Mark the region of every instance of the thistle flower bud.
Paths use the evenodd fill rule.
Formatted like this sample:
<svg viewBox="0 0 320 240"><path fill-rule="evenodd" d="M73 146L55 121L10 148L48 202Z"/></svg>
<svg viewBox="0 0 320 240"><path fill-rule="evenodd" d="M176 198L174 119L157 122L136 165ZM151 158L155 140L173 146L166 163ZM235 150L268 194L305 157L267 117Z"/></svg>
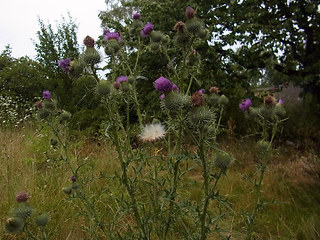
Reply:
<svg viewBox="0 0 320 240"><path fill-rule="evenodd" d="M274 107L274 112L276 115L277 116L280 118L284 117L286 115L286 111L282 104L276 104L275 109Z"/></svg>
<svg viewBox="0 0 320 240"><path fill-rule="evenodd" d="M136 77L131 75L132 76L128 76L128 81L127 79L128 83L132 84L136 81Z"/></svg>
<svg viewBox="0 0 320 240"><path fill-rule="evenodd" d="M46 226L49 221L49 219L50 219L48 214L47 213L43 213L39 215L35 218L34 222L37 226L41 227Z"/></svg>
<svg viewBox="0 0 320 240"><path fill-rule="evenodd" d="M182 32L178 32L176 35L174 41L175 39L175 42L177 45L182 47L188 45L191 39L190 35L186 33Z"/></svg>
<svg viewBox="0 0 320 240"><path fill-rule="evenodd" d="M273 108L267 107L268 106L263 106L259 108L259 112L262 117L266 119L271 119L274 115L274 113Z"/></svg>
<svg viewBox="0 0 320 240"><path fill-rule="evenodd" d="M120 89L124 92L129 92L132 88L132 87L127 81L122 83L121 84Z"/></svg>
<svg viewBox="0 0 320 240"><path fill-rule="evenodd" d="M269 151L270 147L271 147L270 142L263 140L259 140L256 145L257 151L261 154L265 154Z"/></svg>
<svg viewBox="0 0 320 240"><path fill-rule="evenodd" d="M151 42L149 45L150 50L153 51L158 51L160 48L160 44L157 42Z"/></svg>
<svg viewBox="0 0 320 240"><path fill-rule="evenodd" d="M83 42L86 47L89 48L93 48L95 43L94 39L89 36L86 36Z"/></svg>
<svg viewBox="0 0 320 240"><path fill-rule="evenodd" d="M269 95L264 98L264 102L265 106L270 107L274 107L276 104L276 99L273 97Z"/></svg>
<svg viewBox="0 0 320 240"><path fill-rule="evenodd" d="M165 97L161 102L161 103L165 109L169 111L169 113L173 114L178 112L180 110L188 106L188 103L189 99L184 95L176 91L173 91L166 93Z"/></svg>
<svg viewBox="0 0 320 240"><path fill-rule="evenodd" d="M150 34L151 40L154 42L160 42L162 40L163 34L161 32L157 31L152 31Z"/></svg>
<svg viewBox="0 0 320 240"><path fill-rule="evenodd" d="M219 103L222 105L227 105L229 103L229 99L224 95L221 95Z"/></svg>
<svg viewBox="0 0 320 240"><path fill-rule="evenodd" d="M16 201L19 202L26 202L30 197L30 195L25 191L21 191L17 193L15 197L16 197Z"/></svg>
<svg viewBox="0 0 320 240"><path fill-rule="evenodd" d="M75 77L76 77L80 76L83 71L83 70L85 66L84 66L85 64L82 59L78 59L71 61L70 65L71 67L70 74Z"/></svg>
<svg viewBox="0 0 320 240"><path fill-rule="evenodd" d="M35 211L33 207L32 207L26 202L19 202L19 203L14 209L12 212L12 214L14 217L18 217L24 219L26 219L31 216L34 212Z"/></svg>
<svg viewBox="0 0 320 240"><path fill-rule="evenodd" d="M56 107L54 102L53 101L45 100L43 103L44 108L48 110L52 110L56 108L54 107Z"/></svg>
<svg viewBox="0 0 320 240"><path fill-rule="evenodd" d="M166 45L167 44L170 42L170 38L169 35L164 35L161 40L162 44Z"/></svg>
<svg viewBox="0 0 320 240"><path fill-rule="evenodd" d="M105 46L105 53L109 55L111 55L115 54L121 49L121 45L120 42L114 39L112 39L108 41Z"/></svg>
<svg viewBox="0 0 320 240"><path fill-rule="evenodd" d="M50 114L50 112L46 109L42 109L44 108L40 109L37 115L38 115L39 119L46 119Z"/></svg>
<svg viewBox="0 0 320 240"><path fill-rule="evenodd" d="M73 182L71 186L72 189L77 190L79 188L79 184L77 182Z"/></svg>
<svg viewBox="0 0 320 240"><path fill-rule="evenodd" d="M71 113L67 111L63 111L60 116L60 123L65 123L71 119Z"/></svg>
<svg viewBox="0 0 320 240"><path fill-rule="evenodd" d="M189 66L193 66L200 62L201 57L199 53L195 50L192 50L188 55L186 59L187 63Z"/></svg>
<svg viewBox="0 0 320 240"><path fill-rule="evenodd" d="M205 129L209 127L213 120L215 116L214 115L206 106L202 106L198 107L192 108L188 114L187 121L190 127L194 129Z"/></svg>
<svg viewBox="0 0 320 240"><path fill-rule="evenodd" d="M191 7L189 6L186 8L185 15L187 19L191 19L195 17L195 10Z"/></svg>
<svg viewBox="0 0 320 240"><path fill-rule="evenodd" d="M199 30L200 32L203 27L203 26L202 22L199 19L195 18L194 18L187 20L185 24L186 29L189 33L198 34Z"/></svg>
<svg viewBox="0 0 320 240"><path fill-rule="evenodd" d="M65 187L63 188L62 189L62 190L65 194L70 195L72 192L72 187Z"/></svg>
<svg viewBox="0 0 320 240"><path fill-rule="evenodd" d="M12 233L16 233L20 231L21 230L22 230L24 224L24 220L22 218L16 217L10 217L12 218L8 218L6 221L5 227L7 232Z"/></svg>
<svg viewBox="0 0 320 240"><path fill-rule="evenodd" d="M204 104L205 100L204 95L200 92L194 92L191 97L191 101L192 105L197 106L202 106Z"/></svg>
<svg viewBox="0 0 320 240"><path fill-rule="evenodd" d="M203 28L200 29L197 33L197 35L199 38L204 40L208 38L208 30L203 27Z"/></svg>
<svg viewBox="0 0 320 240"><path fill-rule="evenodd" d="M101 97L104 97L110 94L111 92L111 84L110 82L105 80L101 80L101 82L100 80L96 87L96 94Z"/></svg>
<svg viewBox="0 0 320 240"><path fill-rule="evenodd" d="M83 54L83 60L86 64L93 65L101 62L101 57L99 52L94 48L90 48L92 47L88 48L87 48Z"/></svg>
<svg viewBox="0 0 320 240"><path fill-rule="evenodd" d="M218 106L220 103L220 99L221 97L217 94L210 94L210 95L206 97L206 101L209 106L214 107Z"/></svg>
<svg viewBox="0 0 320 240"><path fill-rule="evenodd" d="M217 152L214 157L214 163L215 167L219 168L224 173L226 173L227 169L231 163L232 163L233 159L231 155L225 152Z"/></svg>

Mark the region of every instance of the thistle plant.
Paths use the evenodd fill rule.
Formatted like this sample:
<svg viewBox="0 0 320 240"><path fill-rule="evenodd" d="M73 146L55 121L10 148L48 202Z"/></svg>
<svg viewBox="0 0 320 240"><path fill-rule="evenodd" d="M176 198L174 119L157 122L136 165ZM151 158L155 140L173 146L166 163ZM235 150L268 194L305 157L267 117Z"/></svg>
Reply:
<svg viewBox="0 0 320 240"><path fill-rule="evenodd" d="M247 239L249 240L254 239L254 228L258 211L262 208L265 203L261 198L261 190L263 182L264 174L265 174L272 150L272 144L281 123L286 120L285 117L286 112L283 106L283 101L280 99L278 103L277 103L275 98L271 96L266 96L264 99L264 104L258 108L252 107L252 103L250 99L245 99L240 103L239 108L246 114L247 118L257 122L260 126L262 130L261 134L261 138L256 145L258 161L256 176L255 180L246 179L253 184L254 202L252 211L246 214L248 224Z"/></svg>
<svg viewBox="0 0 320 240"><path fill-rule="evenodd" d="M46 213L37 213L35 209L32 205L27 202L31 195L25 191L21 191L16 194L16 198L17 204L12 210L9 218L7 218L5 226L6 231L11 234L16 234L18 233L25 234L28 239L40 240L44 240L49 239L53 236L53 233L47 234L45 228L48 223L50 219L49 215ZM38 232L34 229L38 227Z"/></svg>
<svg viewBox="0 0 320 240"><path fill-rule="evenodd" d="M201 55L193 48L197 43L206 39L207 31L201 21L197 18L193 9L189 6L186 10L186 22L177 22L174 27L176 33L172 41L168 35L156 30L156 26L149 22L144 23L140 14L134 13L128 36L105 29L103 33L102 45L110 67L110 73L104 78L100 78L97 73L100 68L96 65L102 61L102 56L95 47L95 41L87 36L84 41L86 49L79 59L67 59L59 61L58 65L74 79L82 75L92 75L97 83L95 90L105 111L104 135L113 143L121 170L108 178L119 180L120 185L124 190L122 195L114 197L118 207L114 217L107 227L102 217L88 201L81 189L81 184L77 183L78 179L77 170L67 160L74 178L71 185L63 189L71 198L78 197L87 207L88 214L108 239L141 239L146 240L156 238L165 240L178 237L205 240L213 230L221 236L218 228L212 228L226 213L221 207L218 216L214 216L210 209L213 200L230 208L228 201L217 189L219 180L226 172L232 160L232 156L217 147L216 139L223 129L221 123L224 107L228 102L228 98L220 92L216 86L207 91L203 89L191 94L194 79L201 68ZM143 69L139 64L141 55L151 50L154 54L164 53L171 68L153 82L155 88L160 94L160 106L167 120L159 122L141 111L137 86L137 82ZM190 173L193 168L200 168L202 173L202 201L196 203L183 199L181 178ZM168 53L171 47L178 47L181 51L181 63L176 63ZM175 226L182 223L185 216L196 219L195 223L177 232ZM126 225L124 230L120 232L114 227L119 225L124 215L134 219L134 223ZM42 118L49 118L52 114L48 109L51 103L46 101ZM190 152L183 143L190 140L198 149L194 152ZM137 124L132 124L131 113L133 108L138 119ZM64 149L64 159L68 159L66 145L62 145ZM131 53L135 58L133 62L128 61ZM191 167L181 164L192 161ZM139 142L138 147L133 143L133 139ZM54 130L59 143L58 131ZM99 239L99 233L94 236ZM128 51L127 45L131 45Z"/></svg>

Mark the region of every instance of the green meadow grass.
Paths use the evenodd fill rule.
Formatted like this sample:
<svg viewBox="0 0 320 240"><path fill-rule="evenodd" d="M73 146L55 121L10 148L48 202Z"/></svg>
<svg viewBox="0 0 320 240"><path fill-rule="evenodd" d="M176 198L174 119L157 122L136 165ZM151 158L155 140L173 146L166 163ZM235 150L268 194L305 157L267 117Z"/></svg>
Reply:
<svg viewBox="0 0 320 240"><path fill-rule="evenodd" d="M6 220L15 204L15 194L19 191L24 190L30 193L31 197L28 201L36 208L37 212L47 212L50 216L50 221L46 227L48 232L54 233L53 239L90 239L85 228L92 224L81 214L82 203L77 201L70 201L67 195L63 193L62 188L70 183L71 172L65 164L59 160L59 154L49 144L50 138L49 131L36 132L34 126L10 130L1 130L0 135L0 197L0 210L1 214L0 225L0 239L27 239L23 234L7 234L4 227ZM263 182L262 193L262 199L270 201L274 200L274 204L265 205L263 209L258 215L255 230L257 240L273 239L286 240L315 240L320 239L320 205L319 176L320 170L319 157L312 151L301 151L288 147L279 146L275 148ZM94 200L100 214L107 222L116 217L117 204L113 197L120 196L123 190L118 181L110 178L99 178L102 173L108 176L113 175L119 168L116 152L111 145L100 140L89 138L82 136L76 136L70 142L70 151L71 161L76 164L87 163L79 170L79 174L89 180L84 189L88 197ZM253 147L254 143L249 141L233 140L220 142L220 147L232 153L235 159L233 164L219 183L218 188L221 193L227 196L232 205L234 213L226 215L219 223L220 227L226 230L226 235L231 235L231 239L244 239L246 231L245 224L246 219L242 212L246 210L250 211L254 202L251 185L243 176L252 177L256 169L256 161ZM180 196L196 201L200 200L202 178L200 169L196 168L184 176L179 192ZM113 228L120 232L133 218L129 214L120 217ZM219 212L215 201L210 206L213 212ZM215 234L207 239L219 239ZM192 219L183 219L187 223L192 223ZM181 227L177 221L175 228Z"/></svg>

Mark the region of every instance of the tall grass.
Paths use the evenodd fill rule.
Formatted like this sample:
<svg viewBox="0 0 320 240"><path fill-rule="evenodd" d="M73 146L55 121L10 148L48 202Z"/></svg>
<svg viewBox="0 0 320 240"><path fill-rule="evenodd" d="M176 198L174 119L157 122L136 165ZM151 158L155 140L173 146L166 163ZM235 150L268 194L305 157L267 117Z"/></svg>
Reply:
<svg viewBox="0 0 320 240"><path fill-rule="evenodd" d="M26 239L24 235L19 234L15 235L7 234L4 229L6 218L15 203L15 193L21 190L27 190L31 196L30 203L40 212L47 212L51 219L46 227L48 232L54 232L54 239L88 239L86 228L90 224L81 213L82 203L77 201L70 201L61 189L70 183L71 171L58 159L54 148L48 148L51 136L48 131L36 132L33 126L6 131L2 129L0 133L0 146L1 151L0 160L0 198L1 228L0 233L1 239ZM264 214L260 214L256 221L255 236L257 240L273 239L290 240L315 240L320 238L320 218L319 205L320 201L319 182L319 157L308 151L303 152L285 147L279 147L273 152L271 162L265 176L262 195L262 199L273 202L264 206ZM113 198L122 195L118 181L107 177L120 169L113 146L100 140L78 136L73 138L70 149L72 157L71 161L75 163L87 163L79 170L87 181L84 189L94 201L100 213L107 221L119 216L117 223L113 228L119 231L127 227L128 222L134 224L132 216L128 215L118 216L116 212L117 206ZM224 216L221 225L227 229L226 236L231 235L231 239L245 239L245 218L243 212L252 209L253 198L252 187L244 178L252 176L256 170L256 161L252 142L236 140L228 143L220 143L221 149L225 149L232 153L236 160L227 173L227 177L222 177L219 183L219 188L223 195L227 195L234 212ZM183 178L180 195L193 201L199 201L201 192L200 188L202 179L201 172L195 168ZM214 212L219 213L219 207L210 205ZM182 227L179 222L175 222L177 231ZM208 239L219 239L218 236L212 235ZM192 222L192 219L184 219L184 223Z"/></svg>

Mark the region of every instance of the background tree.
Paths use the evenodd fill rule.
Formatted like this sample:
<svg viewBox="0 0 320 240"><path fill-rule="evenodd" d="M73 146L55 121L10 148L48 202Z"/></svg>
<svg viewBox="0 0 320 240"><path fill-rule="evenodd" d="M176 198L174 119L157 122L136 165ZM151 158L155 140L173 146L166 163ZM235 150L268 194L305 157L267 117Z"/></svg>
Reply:
<svg viewBox="0 0 320 240"><path fill-rule="evenodd" d="M67 19L63 17L61 21L57 23L55 31L49 22L46 26L40 18L39 23L40 29L37 33L38 41L34 41L35 49L37 53L36 58L40 63L44 65L44 71L49 81L48 80L47 90L54 92L59 99L59 102L62 107L70 111L74 112L75 110L70 98L72 95L72 79L60 69L59 69L57 64L58 60L69 58L72 60L78 58L79 54L79 46L77 38L77 25L69 14Z"/></svg>

